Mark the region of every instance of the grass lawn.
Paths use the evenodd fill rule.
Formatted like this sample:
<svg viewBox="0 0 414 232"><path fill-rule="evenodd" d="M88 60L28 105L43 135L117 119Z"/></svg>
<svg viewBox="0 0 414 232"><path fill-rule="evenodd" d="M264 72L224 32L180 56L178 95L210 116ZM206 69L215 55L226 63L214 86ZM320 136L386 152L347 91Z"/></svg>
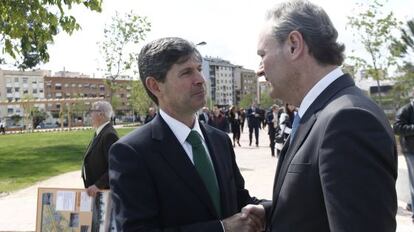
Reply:
<svg viewBox="0 0 414 232"><path fill-rule="evenodd" d="M83 130L81 131L59 132L38 133L7 135L0 135L0 193L5 192L11 192L31 185L37 182L59 174L80 169L82 164L83 156L86 149L93 134L93 130ZM120 137L133 130L132 128L117 129Z"/></svg>

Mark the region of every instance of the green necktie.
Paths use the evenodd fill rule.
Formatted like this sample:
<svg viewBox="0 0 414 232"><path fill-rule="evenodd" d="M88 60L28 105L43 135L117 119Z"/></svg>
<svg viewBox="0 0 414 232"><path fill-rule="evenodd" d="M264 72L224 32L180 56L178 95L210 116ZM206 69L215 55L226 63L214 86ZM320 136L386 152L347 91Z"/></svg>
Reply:
<svg viewBox="0 0 414 232"><path fill-rule="evenodd" d="M201 137L197 131L191 130L191 131L186 140L187 142L191 144L192 148L194 164L208 191L212 200L217 213L221 218L221 211L220 196L218 184L217 180L212 164L209 159L206 151L202 143Z"/></svg>

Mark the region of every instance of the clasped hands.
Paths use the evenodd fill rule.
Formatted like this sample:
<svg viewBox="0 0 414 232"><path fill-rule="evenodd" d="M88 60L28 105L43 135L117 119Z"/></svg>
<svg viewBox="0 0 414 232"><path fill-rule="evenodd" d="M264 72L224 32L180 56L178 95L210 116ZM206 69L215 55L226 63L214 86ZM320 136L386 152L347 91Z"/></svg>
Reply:
<svg viewBox="0 0 414 232"><path fill-rule="evenodd" d="M225 232L260 232L264 231L265 227L265 211L263 205L246 205L241 211L241 212L223 220L223 225L225 229Z"/></svg>

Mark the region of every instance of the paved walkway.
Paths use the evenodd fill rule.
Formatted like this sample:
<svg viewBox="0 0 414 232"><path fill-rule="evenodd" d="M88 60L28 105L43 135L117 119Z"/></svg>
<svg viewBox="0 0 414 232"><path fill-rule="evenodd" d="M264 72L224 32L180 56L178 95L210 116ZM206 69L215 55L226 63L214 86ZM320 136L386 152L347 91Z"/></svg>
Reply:
<svg viewBox="0 0 414 232"><path fill-rule="evenodd" d="M37 187L56 187L79 188L83 187L82 181L80 177L80 171L76 171L63 174L52 178L25 189L13 193L4 197L0 197L0 231L35 231ZM235 150L237 161L246 182L246 186L250 191L251 195L261 198L271 199L272 193L273 181L277 159L270 157L270 150L268 146L268 139L267 134L263 129L260 133L260 147L248 147L248 136L246 131L242 134L241 143L242 147L236 147ZM397 182L397 188L399 200L399 205L397 217L397 232L410 232L414 231L414 226L411 221L410 213L404 209L408 196L407 189L406 166L403 157L400 157L399 162L400 169L399 172L399 178Z"/></svg>

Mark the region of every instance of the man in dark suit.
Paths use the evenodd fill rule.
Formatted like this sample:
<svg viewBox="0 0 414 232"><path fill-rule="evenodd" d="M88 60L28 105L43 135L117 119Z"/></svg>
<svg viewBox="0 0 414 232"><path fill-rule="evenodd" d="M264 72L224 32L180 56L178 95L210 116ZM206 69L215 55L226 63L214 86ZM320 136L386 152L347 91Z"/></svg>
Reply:
<svg viewBox="0 0 414 232"><path fill-rule="evenodd" d="M82 177L89 196L96 196L97 191L104 189L109 189L108 160L109 149L112 144L118 140L118 136L117 133L110 122L113 112L112 107L107 101L98 101L93 103L90 112L92 126L96 129L94 136L87 149L84 156L84 160L82 170Z"/></svg>
<svg viewBox="0 0 414 232"><path fill-rule="evenodd" d="M138 61L141 79L148 94L159 107L159 113L151 122L137 129L114 144L110 151L110 183L117 225L121 231L162 231L205 232L258 231L263 228L263 222L254 215L249 216L239 213L242 207L250 203L258 203L257 199L250 197L236 163L232 144L227 134L197 120L196 112L205 104L205 84L201 71L202 57L193 44L179 38L163 38L151 42L142 48Z"/></svg>
<svg viewBox="0 0 414 232"><path fill-rule="evenodd" d="M261 118L260 114L261 110L258 108L256 103L253 103L251 107L248 109L247 110L246 115L248 124L249 132L249 146L251 146L252 142L252 137L254 131L255 139L255 143L257 147L259 144L259 128L261 124Z"/></svg>
<svg viewBox="0 0 414 232"><path fill-rule="evenodd" d="M279 110L279 106L275 104L271 106L271 108L266 117L266 121L268 125L268 132L270 144L271 152L271 156L274 157L275 155L275 138L276 134L279 130L279 116L278 118ZM276 155L279 156L279 154Z"/></svg>
<svg viewBox="0 0 414 232"><path fill-rule="evenodd" d="M274 185L272 205L267 205L263 215L263 208L250 206L248 210L244 209L244 213L255 213L267 218L267 231L282 232L290 231L301 232L319 232L336 231L359 232L365 231L388 232L395 231L396 225L397 200L395 186L397 175L397 155L393 132L382 110L359 89L355 85L350 75L344 74L339 67L343 61L344 46L337 43L337 32L323 9L307 1L291 1L279 5L270 12L259 39L258 46L258 54L263 59L257 73L265 76L272 86L271 96L300 107L291 130L290 139L284 145L278 162Z"/></svg>
<svg viewBox="0 0 414 232"><path fill-rule="evenodd" d="M399 137L402 152L405 158L407 166L409 187L410 193L409 203L407 204L406 209L413 212L414 194L414 89L412 95L413 97L409 103L400 108L397 113L395 118L395 122L393 127L394 131ZM414 223L414 213L412 213L412 220Z"/></svg>

